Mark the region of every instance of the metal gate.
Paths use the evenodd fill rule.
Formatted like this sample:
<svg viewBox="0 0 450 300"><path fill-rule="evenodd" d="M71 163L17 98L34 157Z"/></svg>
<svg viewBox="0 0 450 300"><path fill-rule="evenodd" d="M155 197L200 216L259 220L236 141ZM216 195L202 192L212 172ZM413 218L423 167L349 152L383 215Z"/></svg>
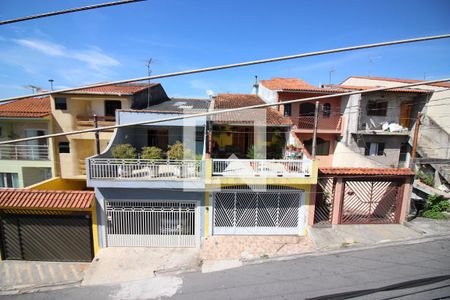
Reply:
<svg viewBox="0 0 450 300"><path fill-rule="evenodd" d="M350 180L345 182L341 223L346 224L386 223L394 223L398 222L398 211L399 187L400 183L391 181L352 181Z"/></svg>
<svg viewBox="0 0 450 300"><path fill-rule="evenodd" d="M334 189L335 185L334 182L334 178L330 177L327 177L318 179L315 207L314 220L314 224L319 225L330 225L331 223L333 207L334 197Z"/></svg>
<svg viewBox="0 0 450 300"><path fill-rule="evenodd" d="M288 234L302 235L305 224L305 220L304 191L298 190L293 191L270 191L266 192L248 191L236 191L218 192L214 193L214 234L261 235L268 235L275 234L279 235Z"/></svg>
<svg viewBox="0 0 450 300"><path fill-rule="evenodd" d="M157 247L196 247L198 244L198 236L196 204L192 202L177 202L173 201L167 202L156 202L152 201L144 202L136 202L106 201L106 210L107 226L106 226L108 246L134 246Z"/></svg>
<svg viewBox="0 0 450 300"><path fill-rule="evenodd" d="M42 261L91 261L93 257L93 250L91 221L88 215L82 216L61 216L39 215L21 215L5 214L1 216L1 233L3 244L3 252L5 259Z"/></svg>

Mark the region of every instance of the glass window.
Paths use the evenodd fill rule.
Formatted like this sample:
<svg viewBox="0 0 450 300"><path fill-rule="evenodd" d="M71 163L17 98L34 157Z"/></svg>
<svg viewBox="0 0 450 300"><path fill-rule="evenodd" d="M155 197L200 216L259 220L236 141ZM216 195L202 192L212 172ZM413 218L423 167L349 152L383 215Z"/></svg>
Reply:
<svg viewBox="0 0 450 300"><path fill-rule="evenodd" d="M323 105L323 117L327 117L327 118L331 116L331 104L329 103L327 103Z"/></svg>
<svg viewBox="0 0 450 300"><path fill-rule="evenodd" d="M70 153L70 146L69 142L59 142L58 146L59 150L59 153Z"/></svg>
<svg viewBox="0 0 450 300"><path fill-rule="evenodd" d="M316 155L322 155L324 156L329 155L330 149L330 141L325 140L320 138L317 138L316 143ZM308 151L308 152L312 154L312 139L311 139L303 142L305 147Z"/></svg>
<svg viewBox="0 0 450 300"><path fill-rule="evenodd" d="M367 143L366 144L365 151L365 155L368 156L380 156L384 155L385 143L373 143L369 142Z"/></svg>
<svg viewBox="0 0 450 300"><path fill-rule="evenodd" d="M292 107L290 103L288 104L284 104L284 116L291 116L292 112Z"/></svg>
<svg viewBox="0 0 450 300"><path fill-rule="evenodd" d="M370 116L386 116L387 112L387 108L388 104L387 102L369 101L367 105L367 115Z"/></svg>
<svg viewBox="0 0 450 300"><path fill-rule="evenodd" d="M55 97L54 100L55 105L55 109L60 110L67 110L67 101L65 97Z"/></svg>
<svg viewBox="0 0 450 300"><path fill-rule="evenodd" d="M14 188L18 187L18 174L16 173L0 173L0 188Z"/></svg>

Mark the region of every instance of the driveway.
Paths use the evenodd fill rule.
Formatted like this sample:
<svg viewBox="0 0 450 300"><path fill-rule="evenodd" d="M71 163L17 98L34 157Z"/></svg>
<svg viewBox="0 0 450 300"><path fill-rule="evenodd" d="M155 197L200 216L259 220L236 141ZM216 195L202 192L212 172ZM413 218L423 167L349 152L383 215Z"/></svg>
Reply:
<svg viewBox="0 0 450 300"><path fill-rule="evenodd" d="M0 293L5 294L22 291L32 290L46 287L76 284L80 283L83 277L83 273L90 264L84 263L47 262L23 261L6 260L8 261L0 261Z"/></svg>
<svg viewBox="0 0 450 300"><path fill-rule="evenodd" d="M200 249L194 248L156 248L134 247L111 247L101 249L86 272L82 285L86 286L104 284L111 284L120 282L124 282L154 277L159 271L167 272L173 270L186 270L198 268L200 264Z"/></svg>

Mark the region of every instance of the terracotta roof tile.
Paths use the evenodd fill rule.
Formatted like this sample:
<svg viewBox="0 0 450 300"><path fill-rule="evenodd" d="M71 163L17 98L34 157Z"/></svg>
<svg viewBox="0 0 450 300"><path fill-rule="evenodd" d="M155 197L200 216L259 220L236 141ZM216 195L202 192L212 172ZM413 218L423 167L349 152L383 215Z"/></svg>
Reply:
<svg viewBox="0 0 450 300"><path fill-rule="evenodd" d="M77 90L75 91L65 92L71 94L89 94L112 95L117 95L121 96L132 95L148 88L149 86L148 84L122 84L118 85L110 85L98 87L89 88ZM150 87L159 85L159 83L150 83Z"/></svg>
<svg viewBox="0 0 450 300"><path fill-rule="evenodd" d="M333 93L338 93L346 91L338 88L327 88L317 87L308 83L303 80L296 78L273 78L270 80L261 80L259 81L262 85L271 90L282 91L299 91L314 92Z"/></svg>
<svg viewBox="0 0 450 300"><path fill-rule="evenodd" d="M250 94L220 94L215 96L213 102L213 109L229 109L262 104L266 103L256 95ZM233 112L216 115L213 116L213 121L217 123L232 124L253 124L253 120L260 118L259 112L255 111L247 110L245 111ZM283 116L282 114L272 107L265 108L266 112L266 121L267 125L284 126L288 126L292 125L292 121L288 118Z"/></svg>
<svg viewBox="0 0 450 300"><path fill-rule="evenodd" d="M91 207L92 202L94 199L94 191L72 191L74 190L66 191L44 190L16 189L0 189L0 208L34 208L57 209L87 209Z"/></svg>
<svg viewBox="0 0 450 300"><path fill-rule="evenodd" d="M388 92L399 92L418 93L424 93L428 94L433 92L429 90L414 89L404 88L393 88L391 89L385 91ZM379 86L363 86L345 85L339 85L339 87L343 89L356 90L358 91L363 90L367 90L376 88Z"/></svg>
<svg viewBox="0 0 450 300"><path fill-rule="evenodd" d="M346 80L350 78L357 78L385 81L395 82L404 83L417 83L423 81L423 80L406 79L394 78L383 77L359 76L351 76L346 79ZM426 84L432 86L433 86L450 88L450 83L448 82L440 82L442 83L438 83Z"/></svg>
<svg viewBox="0 0 450 300"><path fill-rule="evenodd" d="M0 104L0 117L5 118L41 118L46 116L50 114L51 112L50 97L46 97L40 98L35 97L31 98L28 98L11 101L4 104Z"/></svg>
<svg viewBox="0 0 450 300"><path fill-rule="evenodd" d="M319 168L320 173L327 175L397 175L406 176L404 175L410 176L415 174L411 169L407 168L401 168L397 169L393 168Z"/></svg>

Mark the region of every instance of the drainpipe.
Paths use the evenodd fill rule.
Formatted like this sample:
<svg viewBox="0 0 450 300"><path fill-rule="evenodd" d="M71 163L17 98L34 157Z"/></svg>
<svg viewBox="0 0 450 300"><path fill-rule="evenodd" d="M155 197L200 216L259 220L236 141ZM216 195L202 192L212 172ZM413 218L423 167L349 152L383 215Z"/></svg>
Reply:
<svg viewBox="0 0 450 300"><path fill-rule="evenodd" d="M313 138L312 143L312 152L311 154L313 159L315 158L316 154L316 147L317 135L318 119L319 105L319 101L316 101L315 105L314 120Z"/></svg>

